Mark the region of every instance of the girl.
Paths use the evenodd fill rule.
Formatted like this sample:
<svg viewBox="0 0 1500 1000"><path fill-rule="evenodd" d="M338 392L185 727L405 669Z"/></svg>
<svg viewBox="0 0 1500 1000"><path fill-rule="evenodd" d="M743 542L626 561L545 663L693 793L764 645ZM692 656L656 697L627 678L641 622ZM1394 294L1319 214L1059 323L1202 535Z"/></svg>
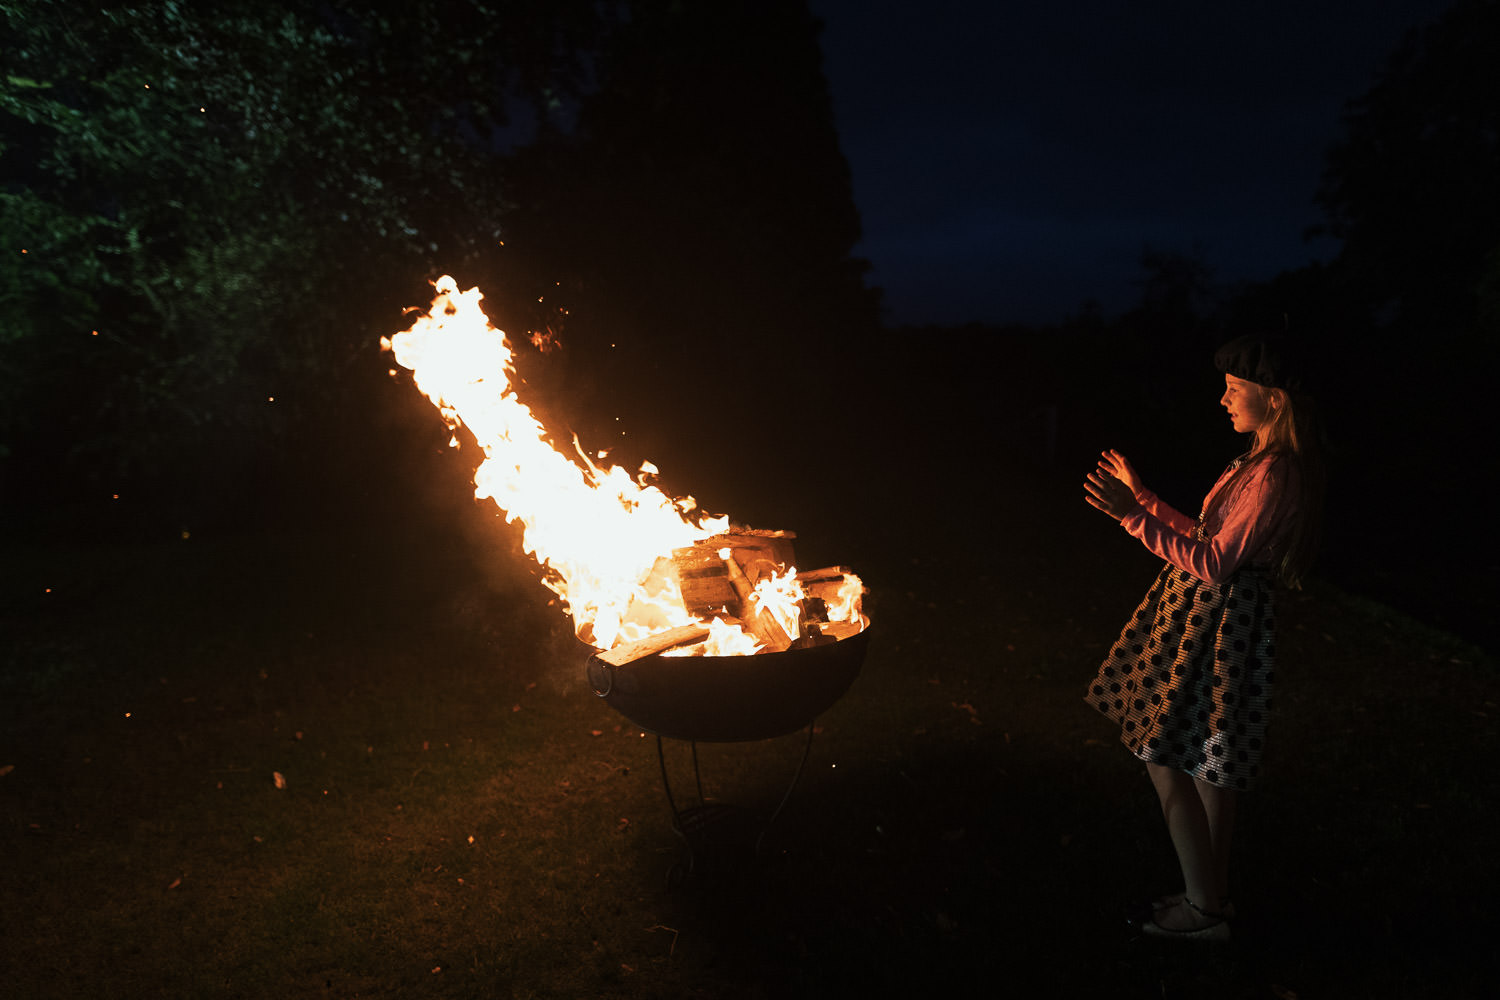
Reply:
<svg viewBox="0 0 1500 1000"><path fill-rule="evenodd" d="M1221 401L1236 431L1252 436L1249 449L1226 469L1209 493L1196 522L1168 506L1146 489L1134 468L1118 451L1106 451L1085 484L1086 501L1117 520L1166 564L1108 655L1087 695L1087 701L1121 728L1121 741L1147 764L1182 871L1184 891L1156 899L1139 917L1144 933L1168 938L1227 940L1233 909L1229 896L1228 865L1237 794L1251 787L1259 773L1274 678L1273 583L1299 587L1315 552L1323 495L1323 470L1312 404L1280 343L1265 337L1242 337L1221 347L1214 360L1226 383Z"/></svg>

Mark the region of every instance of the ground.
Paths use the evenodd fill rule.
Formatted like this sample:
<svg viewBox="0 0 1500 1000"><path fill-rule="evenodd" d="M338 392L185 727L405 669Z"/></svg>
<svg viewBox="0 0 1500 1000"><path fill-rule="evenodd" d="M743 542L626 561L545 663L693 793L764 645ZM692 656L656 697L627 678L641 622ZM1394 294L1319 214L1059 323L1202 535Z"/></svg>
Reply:
<svg viewBox="0 0 1500 1000"><path fill-rule="evenodd" d="M705 853L679 884L684 847L672 830L654 742L587 689L581 647L493 516L420 502L326 523L115 542L8 544L0 620L6 639L0 748L4 911L0 948L8 997L780 997L944 995L975 984L993 995L1451 997L1480 996L1498 797L1492 773L1500 695L1490 654L1376 603L1319 583L1282 601L1280 697L1265 781L1243 806L1233 945L1211 951L1136 940L1120 916L1127 899L1176 887L1175 867L1144 771L1081 697L1104 651L1157 571L1153 558L1080 499L1081 475L1032 471L1004 486L969 483L984 502L955 510L906 477L837 503L828 482L812 493L820 505L790 527L820 563L845 562L865 576L875 631L860 677L818 722L807 768L759 856L732 847ZM777 801L803 749L798 738L699 747L707 795L763 812ZM677 794L690 787L688 747L667 741Z"/></svg>

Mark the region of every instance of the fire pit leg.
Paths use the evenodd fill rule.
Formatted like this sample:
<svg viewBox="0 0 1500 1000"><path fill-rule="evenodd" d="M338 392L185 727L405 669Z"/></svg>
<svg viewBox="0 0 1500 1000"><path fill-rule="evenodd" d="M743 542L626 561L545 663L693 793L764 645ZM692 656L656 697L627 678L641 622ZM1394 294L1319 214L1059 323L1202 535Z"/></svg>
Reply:
<svg viewBox="0 0 1500 1000"><path fill-rule="evenodd" d="M685 867L680 863L674 862L667 872L667 884L669 888L676 888L694 871L696 864L696 854L692 840L687 828L689 824L683 820L684 814L677 806L671 788L669 776L665 760L662 738L661 734L656 734L656 744L664 791L672 814L672 829L683 841L688 853L688 859ZM692 748L695 778L697 782L700 811L705 807L695 743L693 741Z"/></svg>
<svg viewBox="0 0 1500 1000"><path fill-rule="evenodd" d="M701 775L696 747L697 745L696 741L691 741L690 745L693 763L694 774L699 807L705 806L705 799L702 788Z"/></svg>
<svg viewBox="0 0 1500 1000"><path fill-rule="evenodd" d="M675 885L694 870L696 862L696 854L690 831L694 817L703 817L708 811L702 787L700 768L695 741L689 741L692 756L694 776L698 799L698 805L695 809L681 810L677 807L672 791L664 754L662 735L656 734L656 741L663 786L672 814L672 829L683 841L688 850L688 862L684 872L679 865L674 865L668 874L669 885Z"/></svg>
<svg viewBox="0 0 1500 1000"><path fill-rule="evenodd" d="M661 735L657 733L656 744L664 791L672 814L672 829L683 840L688 852L687 865L674 864L668 873L668 887L675 887L695 871L697 860L695 837L715 822L730 814L741 814L745 811L724 805L708 806L703 792L701 774L695 741L689 741L691 750L699 806L686 810L679 809L672 791ZM798 783L809 757L815 729L815 720L807 725L807 735L802 754L789 784L771 814L762 825L754 843L754 856L762 856L766 836L783 811Z"/></svg>
<svg viewBox="0 0 1500 1000"><path fill-rule="evenodd" d="M765 837L769 830L781 813L799 781L809 757L815 728L815 720L808 724L806 741L803 754L794 773L792 780L775 809L766 822L756 842L755 851L757 858L761 853Z"/></svg>
<svg viewBox="0 0 1500 1000"><path fill-rule="evenodd" d="M670 783L664 757L663 745L661 734L656 734L656 743L663 784L669 806L672 812L674 831L681 833L679 818L680 814L671 791ZM700 787L700 802L701 800L701 785ZM696 753L695 755L695 769L696 767Z"/></svg>

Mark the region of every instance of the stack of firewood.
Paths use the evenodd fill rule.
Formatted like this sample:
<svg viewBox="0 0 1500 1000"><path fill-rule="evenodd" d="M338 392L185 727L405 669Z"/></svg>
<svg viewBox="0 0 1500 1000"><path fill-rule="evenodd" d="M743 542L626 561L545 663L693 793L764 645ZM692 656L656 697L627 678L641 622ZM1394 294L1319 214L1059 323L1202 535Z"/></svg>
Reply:
<svg viewBox="0 0 1500 1000"><path fill-rule="evenodd" d="M795 565L792 532L751 529L737 529L673 551L672 557L659 559L651 574L655 579L676 579L686 610L704 619L718 618L741 627L759 642L763 653L835 643L838 637L827 630L827 606L833 603L850 570L840 566L796 573L805 594L794 634L772 613L752 598L757 583L776 574L787 575ZM709 634L706 626L692 625L671 629L599 654L600 658L615 665L676 647L700 641Z"/></svg>

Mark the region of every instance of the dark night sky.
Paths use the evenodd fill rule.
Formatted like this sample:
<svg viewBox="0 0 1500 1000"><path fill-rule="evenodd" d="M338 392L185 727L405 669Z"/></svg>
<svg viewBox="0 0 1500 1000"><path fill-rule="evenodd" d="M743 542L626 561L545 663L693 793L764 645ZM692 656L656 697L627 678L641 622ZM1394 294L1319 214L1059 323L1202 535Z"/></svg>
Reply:
<svg viewBox="0 0 1500 1000"><path fill-rule="evenodd" d="M1110 314L1135 303L1143 248L1202 254L1220 282L1256 281L1332 254L1333 241L1308 242L1303 234L1321 218L1314 200L1326 148L1337 137L1343 105L1367 91L1407 28L1431 22L1450 5L1438 0L1262 0L1256 3L1203 3L1199 0L1027 2L810 0L825 25L822 43L842 146L850 165L865 238L855 252L874 263L870 281L883 287L889 323L1044 322L1064 319L1092 297Z"/></svg>

